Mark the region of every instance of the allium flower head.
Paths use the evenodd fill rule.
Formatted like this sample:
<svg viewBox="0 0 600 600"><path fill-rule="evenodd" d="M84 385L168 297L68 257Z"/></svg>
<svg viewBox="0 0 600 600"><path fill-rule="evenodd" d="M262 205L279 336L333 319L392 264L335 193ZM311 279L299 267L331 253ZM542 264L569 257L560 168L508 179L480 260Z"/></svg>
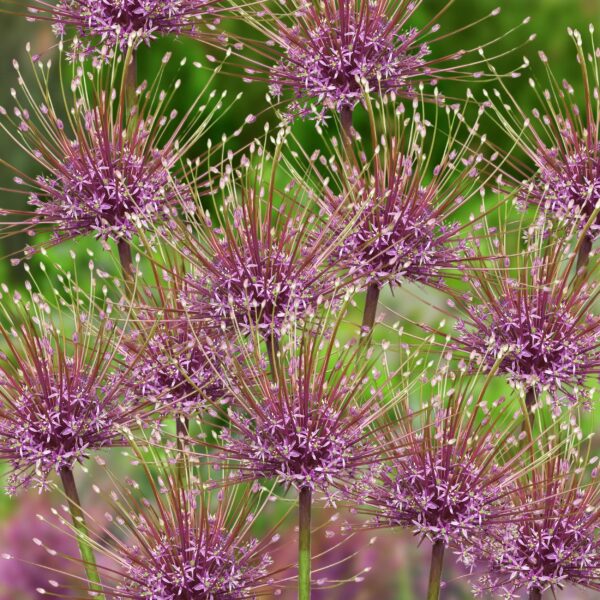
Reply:
<svg viewBox="0 0 600 600"><path fill-rule="evenodd" d="M304 334L286 343L274 358L275 383L272 374L260 366L265 360L254 360L245 379L237 378L231 386L233 401L228 413L231 427L222 434L222 455L232 461L231 469L238 470L242 479L270 478L297 488L325 491L337 480L352 477L363 467L376 464L389 449L389 444L379 442L378 427L382 429L386 407L393 405L394 398L384 399L382 388L376 389L374 377L369 373L372 362L364 357L364 348L359 344L349 343L340 349L335 332L307 330Z"/></svg>
<svg viewBox="0 0 600 600"><path fill-rule="evenodd" d="M19 67L15 62L21 88L20 93L14 91L15 106L12 117L2 108L0 125L21 149L25 151L44 171L33 179L17 172L15 181L28 195L33 212L2 210L3 214L19 215L23 220L12 225L22 227L31 233L50 227L54 241L90 233L101 239L129 239L139 230L181 208L185 209L191 199L179 161L209 125L209 119L196 104L182 117L169 107L172 95L160 89L165 66L170 58L167 54L153 84L142 83L136 90L136 105L126 109L124 86L127 68L120 74L114 64L91 67L86 62L77 62L69 93L64 89L62 98L73 98L64 105L50 91L48 83L54 72L49 63L43 66L35 57L31 65L42 73L38 75L39 89L28 87ZM63 109L68 118L62 116Z"/></svg>
<svg viewBox="0 0 600 600"><path fill-rule="evenodd" d="M506 499L504 510L497 513L485 535L479 539L477 550L487 564L487 572L476 587L477 596L484 597L491 591L500 597L508 599L520 598L522 591L539 592L538 598L546 591L557 592L569 584L600 591L600 513L598 508L599 490L596 470L592 474L592 481L585 481L586 467L575 454L570 457L561 453L527 473Z"/></svg>
<svg viewBox="0 0 600 600"><path fill-rule="evenodd" d="M542 249L531 248L502 264L473 271L469 292L455 299L461 312L453 341L454 347L490 367L500 359L498 373L505 376L515 386L524 392L534 391L537 396L547 390L556 411L565 400L569 403L586 403L588 386L587 378L600 374L600 355L598 351L598 337L600 333L600 318L595 314L593 306L598 293L595 284L579 279L570 284L570 268L574 259L569 253L568 240L558 240L559 235L553 235L542 243Z"/></svg>
<svg viewBox="0 0 600 600"><path fill-rule="evenodd" d="M275 571L271 556L279 537L275 529L264 532L259 538L254 535L255 523L268 498L265 493L244 487L229 486L219 491L207 491L196 470L186 464L183 477L181 472L167 466L164 457L135 450L135 457L142 465L142 474L110 491L112 529L104 531L106 543L98 550L109 562L100 564L103 595L118 600L240 600L246 598L272 597L284 570ZM147 490L140 500L140 489Z"/></svg>
<svg viewBox="0 0 600 600"><path fill-rule="evenodd" d="M83 462L97 450L123 442L122 427L135 424L136 420L145 414L143 402L135 402L129 391L128 370L120 367L117 352L120 333L109 315L112 311L110 303L102 310L84 312L75 305L70 313L63 307L55 319L49 316L51 308L37 293L24 300L16 294L12 299L20 309L11 322L3 325L0 331L6 350L0 357L0 458L7 461L11 468L9 491L14 492L21 486L46 487L51 473L71 469L77 462ZM72 334L68 333L69 322L74 329Z"/></svg>
<svg viewBox="0 0 600 600"><path fill-rule="evenodd" d="M266 335L279 338L290 324L310 317L319 307L339 294L338 274L342 271L331 261L336 239L315 213L303 181L292 181L280 188L279 179L287 176L277 157L272 167L277 175L273 177L263 155L259 167L252 167L247 157L242 158L242 166L229 175L231 165L227 166L221 185L224 190L222 215L216 225L204 208L193 224L194 236L190 235L187 222L173 222L166 234L172 245L192 266L186 280L182 304L192 320L207 320L220 322L228 328L248 333L256 327ZM254 156L268 152L264 147L254 146L251 151ZM214 196L215 207L221 205L221 197Z"/></svg>
<svg viewBox="0 0 600 600"><path fill-rule="evenodd" d="M518 452L513 452L515 443L510 426L501 428L498 423L509 423L502 399L490 403L484 396L488 384L478 386L473 377L455 373L441 362L434 377L421 379L423 406L413 412L409 406L400 405L409 418L399 419L395 434L405 440L401 448L377 474L369 473L350 489L350 499L363 505L360 511L369 517L367 526L380 528L403 527L432 542L440 542L456 550L464 562L470 563L473 559L469 541L503 505L503 499L513 484L519 469ZM489 414L493 406L494 418Z"/></svg>
<svg viewBox="0 0 600 600"><path fill-rule="evenodd" d="M208 20L220 11L218 0L59 0L53 4L48 0L31 0L30 13L32 18L51 22L55 32L62 40L72 29L76 36L73 43L74 51L87 53L105 53L107 49L119 49L124 52L131 43L135 48L142 44L148 44L157 37L170 34L179 35L196 33L202 22Z"/></svg>
<svg viewBox="0 0 600 600"><path fill-rule="evenodd" d="M369 140L374 146L373 159L368 161L369 152L358 136L355 142L354 155L337 164L329 162L333 184L322 200L326 213L340 233L339 251L335 259L348 268L350 273L366 285L398 285L405 281L413 281L430 285L443 285L443 274L462 266L465 246L463 226L454 218L457 211L479 193L484 184L479 175L479 165L484 159L476 150L469 149L478 124L468 129L466 140L457 141L457 136L463 129L458 108L436 108L441 113L446 113L448 124L446 144L443 155L437 164L430 158L436 153L431 143L435 138L433 126L415 100L413 118L407 117L404 104L381 99L374 108L369 102L369 110L373 119L382 118L386 120L386 133L380 138Z"/></svg>
<svg viewBox="0 0 600 600"><path fill-rule="evenodd" d="M460 65L460 58L475 51L462 49L447 56L434 56L440 23L436 20L446 11L451 2L441 8L438 14L424 26L416 26L421 0L327 0L323 2L302 2L293 0L287 12L263 10L258 21L256 16L250 20L269 38L263 52L273 55L274 66L257 64L246 70L249 79L256 77L257 72L263 71L268 74L272 95L277 98L289 97L293 100L290 113L322 119L326 110L349 113L364 100L367 92L394 93L405 98L413 97L420 83L430 83L448 77L480 77L483 73L468 71L480 62L481 58L474 58L468 67ZM497 8L490 16L500 13Z"/></svg>
<svg viewBox="0 0 600 600"><path fill-rule="evenodd" d="M222 383L223 372L227 367L228 349L226 341L217 329L195 324L188 319L180 303L182 278L180 273L175 277L164 271L161 280L157 277L154 287L150 287L137 302L136 319L133 323L133 332L125 343L126 353L132 360L131 384L137 395L154 404L162 415L183 415L187 417L203 410L212 403L226 402L226 392Z"/></svg>
<svg viewBox="0 0 600 600"><path fill-rule="evenodd" d="M530 84L538 99L538 104L531 114L524 111L506 88L487 97L495 105L496 118L504 131L512 138L527 160L518 159L513 166L510 161L501 187L518 186L518 199L523 206L532 204L558 219L585 231L590 240L596 239L600 230L600 220L597 209L600 201L600 121L599 78L600 56L594 38L594 28L590 25L591 48L588 53L579 31L569 31L575 44L581 77L573 84L565 80L559 81L553 74L545 54L540 52L540 58L547 71L547 84L542 91L538 81L531 80Z"/></svg>

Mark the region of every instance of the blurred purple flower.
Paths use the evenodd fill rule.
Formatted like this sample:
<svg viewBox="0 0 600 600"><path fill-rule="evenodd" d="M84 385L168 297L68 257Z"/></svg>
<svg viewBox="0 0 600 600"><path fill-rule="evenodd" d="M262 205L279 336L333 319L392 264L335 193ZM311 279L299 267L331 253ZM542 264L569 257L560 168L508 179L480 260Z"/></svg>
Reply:
<svg viewBox="0 0 600 600"><path fill-rule="evenodd" d="M29 494L21 498L16 512L12 513L0 529L0 535L2 539L2 554L11 556L10 560L0 558L0 600L30 600L38 597L40 589L51 589L53 593L65 598L78 598L78 591L69 577L60 573L64 571L71 571L73 575L83 576L83 569L65 556L77 554L77 545L68 528L60 525L57 519L51 519L47 516L50 512L51 506L46 496ZM42 546L33 541L41 541L57 553L51 554ZM48 585L51 578L56 585ZM36 518L35 515L43 515L44 519Z"/></svg>

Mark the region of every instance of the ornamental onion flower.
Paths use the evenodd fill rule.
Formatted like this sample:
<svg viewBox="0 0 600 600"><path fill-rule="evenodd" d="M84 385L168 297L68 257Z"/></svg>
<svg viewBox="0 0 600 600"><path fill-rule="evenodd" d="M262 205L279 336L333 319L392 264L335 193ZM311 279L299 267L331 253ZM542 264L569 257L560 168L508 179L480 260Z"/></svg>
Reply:
<svg viewBox="0 0 600 600"><path fill-rule="evenodd" d="M162 89L164 70L171 56L167 53L153 83L143 82L135 91L135 104L125 107L127 65L120 69L117 62L92 66L82 60L74 64L70 89L55 97L48 85L55 72L49 60L44 66L37 57L32 57L32 68L38 71L35 86L29 86L15 61L20 90L11 92L16 103L11 117L4 108L0 108L0 125L19 148L41 167L42 173L32 178L16 171L15 182L33 210L26 212L2 208L2 214L12 215L12 220L4 224L14 231L21 229L31 234L50 229L53 243L89 233L104 241L111 240L118 242L123 266L131 270L130 242L136 232L188 205L190 198L181 159L210 126L214 109L221 109L222 101L211 91L206 99L201 94L183 116L172 108L172 99L181 82L176 80L170 92Z"/></svg>
<svg viewBox="0 0 600 600"><path fill-rule="evenodd" d="M239 167L227 162L219 182L212 183L212 201L216 209L218 223L205 207L199 204L196 212L187 219L172 220L161 229L165 243L186 260L189 268L182 291L182 306L192 321L219 323L227 330L248 335L256 327L273 346L292 324L308 319L323 305L328 305L341 295L340 270L331 260L335 247L328 225L323 223L311 202L312 197L301 180L290 180L282 165L281 156L281 137L272 156L262 144L251 144L249 155L243 155Z"/></svg>
<svg viewBox="0 0 600 600"><path fill-rule="evenodd" d="M183 276L176 267L174 276L164 269L156 270L153 284L145 287L134 300L135 318L130 319L132 331L124 342L124 352L132 362L131 379L132 388L139 397L154 404L156 411L162 416L176 416L188 420L195 414L202 413L211 403L218 404L227 401L226 391L222 383L223 376L222 371L226 369L230 349L218 328L192 322L181 305Z"/></svg>
<svg viewBox="0 0 600 600"><path fill-rule="evenodd" d="M373 125L370 139L365 142L355 133L353 146L336 161L327 161L327 174L332 182L320 202L341 239L334 259L347 268L350 274L368 290L363 326L373 328L380 289L387 284L394 287L406 282L415 282L436 287L446 287L445 278L465 265L466 238L472 235L473 223L461 224L455 215L484 191L486 182L479 169L485 164L481 149L484 138L478 138L479 117L472 125L467 125L462 112L457 106L446 106L442 99L433 118L428 117L424 106L416 100L412 104L412 112L393 97L366 102L371 123L385 122L385 133L380 135ZM445 146L438 153L440 139ZM318 159L316 152L311 158Z"/></svg>
<svg viewBox="0 0 600 600"><path fill-rule="evenodd" d="M600 374L600 356L598 343L600 332L600 317L595 313L594 305L599 289L588 277L570 280L574 256L571 252L570 240L560 231L554 233L541 230L528 248L502 260L480 260L481 268L474 268L466 294L456 294L453 302L460 312L451 344L466 358L475 359L488 368L500 360L497 372L508 380L525 399L528 412L534 409L538 398L548 391L548 400L557 414L563 404L588 406L591 398L588 378ZM499 255L504 253L504 247L498 246ZM500 234L494 240L500 243Z"/></svg>
<svg viewBox="0 0 600 600"><path fill-rule="evenodd" d="M339 322L330 329L327 324L314 321L302 331L295 331L271 358L272 366L270 372L265 369L258 340L254 338L248 358L248 369L229 384L233 401L227 413L230 426L221 433L220 441L210 460L233 470L232 480L254 480L267 478L298 490L299 518L299 598L309 598L311 585L310 532L313 492L322 492L334 503L337 495L332 485L338 481L348 481L357 476L363 468L377 470L382 457L393 448L401 444L401 440L385 442L382 433L388 425L386 413L403 391L391 390L390 397L385 397L394 376L386 378L372 370L373 362L365 353L365 345L351 341L342 345L338 337Z"/></svg>
<svg viewBox="0 0 600 600"><path fill-rule="evenodd" d="M143 453L132 439L132 458L139 467L126 482L113 479L116 485L101 496L111 509L107 514L111 525L103 529L102 543L91 541L99 555L106 559L99 567L102 578L101 593L107 598L118 600L240 600L244 598L272 597L285 580L285 568L273 566L272 553L276 550L279 537L277 527L260 533L255 523L271 498L268 491L255 491L247 486L226 486L218 490L208 490L201 478L201 473L187 462L183 472L168 465L165 457L150 449Z"/></svg>
<svg viewBox="0 0 600 600"><path fill-rule="evenodd" d="M322 120L328 110L343 114L348 121L355 106L364 100L365 89L385 94L394 93L405 98L413 96L421 83L436 82L444 78L463 79L481 78L484 72L472 70L481 64L481 58L472 55L479 49L459 49L446 56L435 56L436 41L459 33L499 14L500 8L456 32L440 34L440 18L449 8L452 2L443 3L436 15L423 25L416 25L422 0L377 0L370 2L363 0L327 0L323 2L302 2L293 0L286 10L270 10L267 4L259 15L248 15L249 20L268 39L262 51L274 64L256 62L246 69L247 79L252 80L264 73L268 76L272 97L292 99L289 113ZM460 63L464 57L467 64Z"/></svg>
<svg viewBox="0 0 600 600"><path fill-rule="evenodd" d="M475 588L477 597L486 597L489 592L508 600L522 597L521 592L526 591L530 600L540 600L545 593L552 597L560 597L560 592L568 584L596 591L600 590L600 511L599 507L600 491L596 466L589 477L588 465L597 462L597 456L589 462L585 456L579 456L575 448L571 448L557 453L539 466L523 475L522 480L506 498L505 507L494 516L491 525L479 539L478 552L486 564L486 573Z"/></svg>
<svg viewBox="0 0 600 600"><path fill-rule="evenodd" d="M43 489L48 488L53 471L59 475L71 515L91 593L99 592L100 580L93 552L87 539L88 531L74 475L75 465L86 461L91 454L111 446L124 444L123 427L136 427L148 421L151 413L146 406L131 394L128 381L129 369L122 366L118 352L121 345L122 331L115 325L112 302L104 295L96 299L97 285L94 263L90 262L90 286L87 296L79 286L77 277L59 275L60 288L54 287L55 306L51 304L28 282L29 298L22 299L17 292L13 295L14 311L5 310L6 321L0 325L0 337L7 352L0 353L0 460L7 461L9 468L8 492L15 493L20 487L33 486ZM3 286L3 293L8 295L8 289Z"/></svg>
<svg viewBox="0 0 600 600"><path fill-rule="evenodd" d="M478 378L463 372L458 374L440 360L431 376L426 371L420 379L419 403L412 409L408 400L398 408L405 418L400 418L392 436L401 436L403 445L378 471L368 472L356 484L346 488L351 502L359 505L358 513L367 516L366 528L406 528L422 539L433 543L429 598L439 598L445 550L450 549L457 553L463 563L471 565L474 560L472 541L486 526L488 519L504 509L506 497L523 469L522 452L517 446L504 398L488 401L490 377L478 384Z"/></svg>
<svg viewBox="0 0 600 600"><path fill-rule="evenodd" d="M187 35L198 34L204 25L208 27L206 34L218 24L218 14L224 10L220 0L58 0L54 2L47 0L28 0L26 4L30 19L50 22L55 33L61 40L72 33L74 37L71 41L74 54L96 54L105 56L108 51L115 49L126 51L130 45L136 48L144 43L148 45L156 38L166 35Z"/></svg>
<svg viewBox="0 0 600 600"><path fill-rule="evenodd" d="M74 301L72 306L63 307L58 314L52 315L52 307L37 292L24 299L16 292L11 299L17 309L0 328L4 351L0 356L0 458L10 464L9 491L14 494L19 488L32 486L44 489L48 487L52 473L70 472L77 463L82 463L96 451L125 442L121 430L126 424L132 427L149 412L144 403L130 394L129 369L121 367L118 351L122 334L111 315L113 307L108 299L102 309L80 308ZM74 298L81 298L73 293L72 282L66 282L64 291ZM4 298L10 298L8 291L4 290Z"/></svg>
<svg viewBox="0 0 600 600"><path fill-rule="evenodd" d="M576 57L580 73L573 84L566 80L559 81L552 72L546 55L540 51L540 58L546 70L547 82L541 90L539 81L530 78L530 86L538 101L532 112L525 111L506 86L486 95L494 108L495 119L517 146L524 158L518 155L508 159L505 176L499 182L501 191L517 187L517 199L522 206L532 205L540 207L546 214L577 228L585 234L579 244L578 268L587 264L593 243L600 231L600 219L598 212L600 197L600 54L594 38L594 26L590 25L590 44L587 50L579 31L568 30L576 46Z"/></svg>

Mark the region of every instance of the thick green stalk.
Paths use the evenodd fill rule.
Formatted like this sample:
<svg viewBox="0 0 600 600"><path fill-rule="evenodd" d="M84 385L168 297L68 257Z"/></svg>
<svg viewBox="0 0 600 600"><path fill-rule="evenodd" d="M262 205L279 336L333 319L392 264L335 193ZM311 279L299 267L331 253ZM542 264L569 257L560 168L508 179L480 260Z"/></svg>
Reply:
<svg viewBox="0 0 600 600"><path fill-rule="evenodd" d="M439 600L442 577L445 546L444 542L439 540L434 543L432 550L428 592L427 600Z"/></svg>
<svg viewBox="0 0 600 600"><path fill-rule="evenodd" d="M305 487L300 490L299 497L299 535L298 558L298 600L310 600L311 596L311 519L312 497L312 491L309 487Z"/></svg>
<svg viewBox="0 0 600 600"><path fill-rule="evenodd" d="M103 600L102 588L101 581L97 567L93 550L90 544L89 534L79 497L72 470L67 468L61 469L60 474L63 487L68 503L72 519L73 525L76 531L77 539L81 557L89 583L90 592L94 592L94 597Z"/></svg>
<svg viewBox="0 0 600 600"><path fill-rule="evenodd" d="M380 293L380 289L378 285L373 283L368 286L367 290L364 310L362 327L364 331L371 332L375 324Z"/></svg>

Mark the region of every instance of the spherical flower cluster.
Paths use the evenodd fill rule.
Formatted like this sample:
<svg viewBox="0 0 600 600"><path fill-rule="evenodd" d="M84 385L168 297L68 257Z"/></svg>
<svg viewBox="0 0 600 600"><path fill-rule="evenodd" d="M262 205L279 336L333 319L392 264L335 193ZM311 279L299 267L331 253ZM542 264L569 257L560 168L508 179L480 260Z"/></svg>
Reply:
<svg viewBox="0 0 600 600"><path fill-rule="evenodd" d="M316 309L319 296L319 289L314 282L317 277L317 269L310 265L305 268L298 262L302 257L289 255L285 250L269 247L260 242L254 259L231 254L224 245L224 251L217 259L215 266L218 273L210 273L207 282L210 289L206 304L216 317L225 321L234 320L243 332L248 332L254 325L266 333L273 332L276 336L280 335L286 324L296 319L300 319Z"/></svg>
<svg viewBox="0 0 600 600"><path fill-rule="evenodd" d="M237 435L224 434L224 451L238 460L237 467L244 473L249 473L254 478L260 477L273 478L298 489L307 488L325 490L340 475L349 476L356 469L355 460L369 449L362 439L364 435L359 423L353 423L351 417L345 418L332 410L315 408L311 414L305 414L299 408L279 413L266 406L260 414L252 417L233 416Z"/></svg>
<svg viewBox="0 0 600 600"><path fill-rule="evenodd" d="M584 143L571 143L571 147L580 149L566 155L554 149L540 151L536 164L540 167L538 173L531 182L522 186L519 197L522 204L535 203L562 220L576 225L580 228L585 228L600 204L600 144L596 143L590 147ZM600 230L600 218L597 214L587 230L587 235L592 238L597 237ZM570 135L567 130L565 136Z"/></svg>
<svg viewBox="0 0 600 600"><path fill-rule="evenodd" d="M11 492L15 492L19 487L33 485L44 488L52 472L72 468L76 462L83 462L91 452L112 444L120 438L119 425L126 422L129 406L120 396L125 391L116 378L113 382L98 381L81 373L70 376L68 372L56 372L44 369L41 373L27 373L27 380L21 384L2 373L3 394L6 398L0 412L0 456L8 460L12 468L9 484ZM30 376L42 375L37 381Z"/></svg>
<svg viewBox="0 0 600 600"><path fill-rule="evenodd" d="M422 456L411 456L396 461L393 466L386 467L380 475L380 480L368 496L367 503L375 508L377 525L387 527L406 527L434 542L441 541L447 544L465 542L476 531L484 525L485 519L494 511L494 504L499 502L504 492L500 481L493 483L493 479L483 466L474 462L470 456L460 457L449 453L440 452Z"/></svg>
<svg viewBox="0 0 600 600"><path fill-rule="evenodd" d="M140 131L141 138L130 143L122 140L106 140L104 131L92 127L89 131L89 139L70 142L62 163L53 174L38 177L37 182L40 192L31 195L29 203L35 208L38 221L42 223L52 223L56 237L71 237L92 233L103 239L130 238L139 227L146 228L155 220L161 217L165 206L177 205L185 196L185 188L173 180L169 171L171 157L156 149L145 152L142 142L146 132Z"/></svg>
<svg viewBox="0 0 600 600"><path fill-rule="evenodd" d="M520 598L524 589L533 597L542 597L545 591L555 592L569 584L600 591L600 538L598 501L597 468L592 471L592 482L585 481L583 460L576 456L574 461L560 455L552 457L544 464L529 472L505 499L503 509L498 511L484 535L479 536L475 543L477 553L486 565L486 571L475 590L477 597L487 597L491 590L506 599Z"/></svg>
<svg viewBox="0 0 600 600"><path fill-rule="evenodd" d="M489 300L489 304L473 304L468 308L469 320L457 322L457 348L476 353L490 368L498 362L498 373L505 374L511 382L526 390L534 389L538 392L549 390L557 400L561 393L574 402L579 398L572 388L585 389L585 378L600 370L600 355L597 344L599 319L592 314L582 315L576 308L587 301L586 294L561 297L549 287L510 287Z"/></svg>
<svg viewBox="0 0 600 600"><path fill-rule="evenodd" d="M271 92L279 98L286 89L291 89L299 105L300 112L310 114L312 102L336 111L352 109L360 102L364 94L365 82L370 88L383 92L394 92L410 97L414 92L413 81L415 77L424 76L428 71L425 58L431 53L427 44L418 42L423 32L413 28L402 31L383 11L369 5L364 10L358 9L358 3L351 0L340 2L338 9L329 1L322 11L314 6L299 8L299 24L282 31L280 39L285 55L271 71Z"/></svg>
<svg viewBox="0 0 600 600"><path fill-rule="evenodd" d="M332 201L331 212L340 214L339 229L347 228L347 223L352 223L351 231L344 237L339 249L338 257L353 275L366 283L380 286L386 283L398 285L407 280L433 285L442 282L443 271L459 266L466 243L456 237L461 225L444 222L440 209L434 205L437 192L434 185L412 190L412 166L404 160L398 160L398 170L390 188L381 189L378 181L369 182L361 181L356 184L353 192L358 198L347 207L343 207L343 201ZM335 205L342 203L341 209Z"/></svg>
<svg viewBox="0 0 600 600"><path fill-rule="evenodd" d="M594 530L589 524L589 516L580 514L575 516L568 514L573 511L567 506L557 506L539 518L533 517L522 521L518 518L497 532L495 539L490 543L491 559L489 575L483 579L478 587L481 591L481 596L485 597L484 589L492 588L507 598L519 598L522 589L529 591L536 589L542 591L559 588L566 583L587 585L600 582L600 541Z"/></svg>
<svg viewBox="0 0 600 600"><path fill-rule="evenodd" d="M199 530L187 529L185 539L161 537L155 544L144 549L130 548L131 553L143 552L144 560L132 564L126 575L126 582L117 588L116 597L120 599L169 600L191 599L198 600L240 600L248 597L249 592L260 582L266 583L272 560L268 554L258 554L261 545L254 538L240 543L232 539L229 530L214 527L209 523Z"/></svg>
<svg viewBox="0 0 600 600"><path fill-rule="evenodd" d="M167 322L145 342L141 342L141 347L134 346L133 358L134 362L130 378L132 387L136 395L153 404L162 415L180 414L189 417L193 414L203 410L209 402L222 402L226 394L220 379L220 370L224 368L224 362L217 360L218 349L209 340L203 346L196 334L175 324Z"/></svg>
<svg viewBox="0 0 600 600"><path fill-rule="evenodd" d="M196 30L201 20L214 12L214 0L61 0L51 9L44 7L46 3L39 2L40 7L35 7L33 14L51 18L55 32L61 37L65 36L68 28L72 27L79 38L78 42L83 45L82 49L87 53L100 50L90 43L91 38L98 40L99 44L125 51L130 42L136 47L143 43L147 44L160 35L192 33Z"/></svg>

